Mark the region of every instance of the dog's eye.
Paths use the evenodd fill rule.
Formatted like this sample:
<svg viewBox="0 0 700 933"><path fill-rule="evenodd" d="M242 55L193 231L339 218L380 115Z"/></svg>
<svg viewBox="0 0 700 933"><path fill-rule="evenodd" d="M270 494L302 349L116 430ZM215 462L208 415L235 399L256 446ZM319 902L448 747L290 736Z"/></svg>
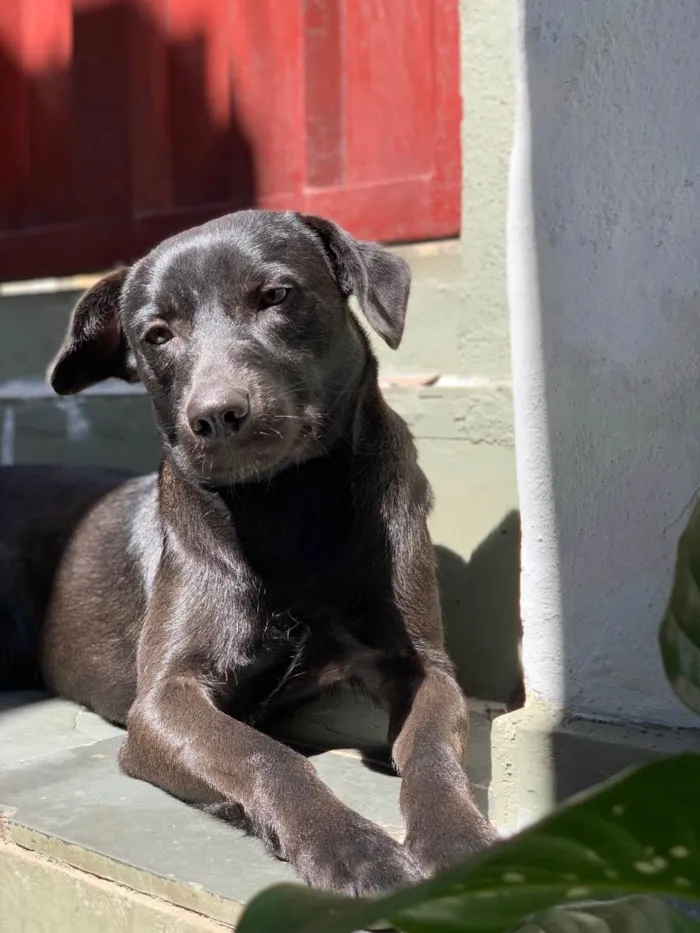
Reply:
<svg viewBox="0 0 700 933"><path fill-rule="evenodd" d="M160 346L171 340L173 336L172 332L166 327L162 325L156 325L147 331L144 337L145 341L156 346Z"/></svg>
<svg viewBox="0 0 700 933"><path fill-rule="evenodd" d="M281 287L264 289L260 294L261 306L263 308L268 308L280 305L284 302L289 294L290 290L289 288Z"/></svg>

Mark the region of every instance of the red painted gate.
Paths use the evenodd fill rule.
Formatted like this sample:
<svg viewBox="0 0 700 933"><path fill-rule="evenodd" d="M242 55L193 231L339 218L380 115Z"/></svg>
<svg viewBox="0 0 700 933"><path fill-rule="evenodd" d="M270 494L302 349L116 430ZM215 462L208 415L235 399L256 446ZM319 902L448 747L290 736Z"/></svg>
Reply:
<svg viewBox="0 0 700 933"><path fill-rule="evenodd" d="M0 0L0 280L89 271L134 258L167 234L241 206L300 209L333 217L361 238L402 241L453 235L459 230L460 169L459 132L460 115L457 0Z"/></svg>

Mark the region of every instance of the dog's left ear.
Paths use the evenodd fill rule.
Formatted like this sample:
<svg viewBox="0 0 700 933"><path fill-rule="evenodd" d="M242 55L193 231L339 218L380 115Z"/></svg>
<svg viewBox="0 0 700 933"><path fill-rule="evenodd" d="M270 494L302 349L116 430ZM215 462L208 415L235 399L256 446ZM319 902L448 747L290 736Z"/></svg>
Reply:
<svg viewBox="0 0 700 933"><path fill-rule="evenodd" d="M129 269L124 268L105 276L83 295L74 309L64 342L48 373L49 382L58 395L71 395L106 379L117 378L136 383L139 379L134 360L121 327L119 315L120 296Z"/></svg>
<svg viewBox="0 0 700 933"><path fill-rule="evenodd" d="M364 315L372 327L393 350L400 344L403 333L411 279L409 265L401 258L372 243L357 241L332 221L309 215L300 215L303 222L319 235L344 298L355 296Z"/></svg>

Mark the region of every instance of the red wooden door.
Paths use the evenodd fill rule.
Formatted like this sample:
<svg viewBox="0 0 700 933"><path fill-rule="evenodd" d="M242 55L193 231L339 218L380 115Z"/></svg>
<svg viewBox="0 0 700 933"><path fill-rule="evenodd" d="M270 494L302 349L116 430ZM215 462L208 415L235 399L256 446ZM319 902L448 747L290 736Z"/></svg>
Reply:
<svg viewBox="0 0 700 933"><path fill-rule="evenodd" d="M360 237L392 242L453 235L459 231L460 168L459 135L460 116L457 0L1 0L0 5L0 279L84 272L131 260L166 235L219 214L245 206L303 210L331 216Z"/></svg>

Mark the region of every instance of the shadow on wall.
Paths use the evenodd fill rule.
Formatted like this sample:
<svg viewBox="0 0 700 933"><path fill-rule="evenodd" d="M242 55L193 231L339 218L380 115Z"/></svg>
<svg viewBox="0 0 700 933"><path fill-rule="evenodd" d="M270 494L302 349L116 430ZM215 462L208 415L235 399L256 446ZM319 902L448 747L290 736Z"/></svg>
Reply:
<svg viewBox="0 0 700 933"><path fill-rule="evenodd" d="M650 0L629 4L580 3L575 0L521 0L518 43L520 93L511 207L514 316L520 455L528 467L521 479L522 505L527 524L524 540L526 604L536 612L525 620L524 656L531 688L551 703L584 717L676 726L698 726L672 694L663 674L657 643L658 626L668 598L677 541L700 485L700 438L696 421L700 402L698 320L700 309L700 168L697 129L692 119L700 94L700 6L692 0L663 4ZM565 779L556 773L557 793L561 795Z"/></svg>
<svg viewBox="0 0 700 933"><path fill-rule="evenodd" d="M468 696L503 702L512 707L520 706L524 700L520 654L521 628L520 611L520 515L512 510L476 549L468 561L444 546L435 546L439 582L448 650L457 667L460 683Z"/></svg>
<svg viewBox="0 0 700 933"><path fill-rule="evenodd" d="M237 113L226 40L204 9L188 23L167 26L152 15L146 2L116 0L110 3L72 5L72 19L50 21L40 34L27 28L21 42L0 44L0 111L3 115L3 150L0 156L0 234L12 234L0 253L0 279L87 271L135 259L164 237L197 222L257 202L254 157ZM24 255L20 236L32 232L32 255Z"/></svg>

